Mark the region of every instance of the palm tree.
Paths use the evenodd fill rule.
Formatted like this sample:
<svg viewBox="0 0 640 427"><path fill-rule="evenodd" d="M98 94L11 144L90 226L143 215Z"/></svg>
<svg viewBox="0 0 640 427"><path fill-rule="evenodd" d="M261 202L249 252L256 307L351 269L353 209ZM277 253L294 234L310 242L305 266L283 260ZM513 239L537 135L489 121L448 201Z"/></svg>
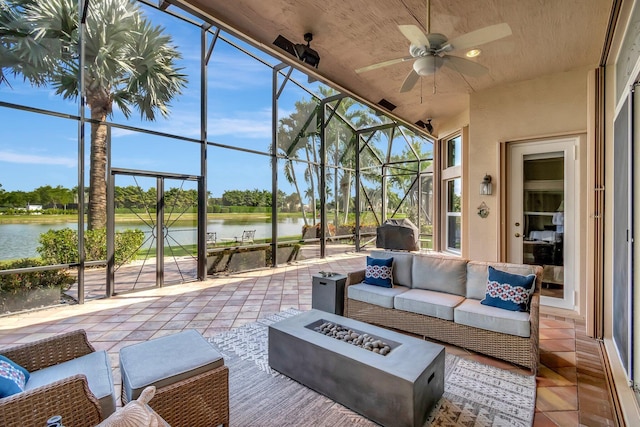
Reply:
<svg viewBox="0 0 640 427"><path fill-rule="evenodd" d="M88 226L91 230L106 226L106 171L107 125L103 122L112 114L114 103L128 119L134 109L140 112L142 119L154 121L158 113L165 117L169 115L169 102L182 91L186 84L185 76L174 62L182 57L162 27L152 25L137 5L128 0L102 0L88 4L84 37L84 80L86 101L91 117L91 139ZM81 31L77 0L0 0L0 84L4 83L8 74L21 75L32 84L40 86L51 84L56 93L66 99L78 98L80 88L79 35Z"/></svg>
<svg viewBox="0 0 640 427"><path fill-rule="evenodd" d="M320 168L313 166L318 163L318 155L316 143L320 133L319 109L319 99L326 98L337 94L336 90L320 85L316 96L310 100L302 100L295 103L295 111L288 116L281 118L278 129L278 150L287 156L284 168L286 181L294 185L297 193L302 198L293 166L293 159L304 159L307 163L304 172L304 180L309 187L304 194L309 200L314 224L316 219L316 189L320 181ZM336 167L332 174L327 174L327 184L334 184L333 194L335 198L335 211L334 226L338 225L339 221L338 217L339 207L338 197L341 195L345 224L348 220L352 181L354 177L351 170L355 168L355 160L356 140L347 123L356 128L377 124L379 121L371 110L361 107L353 98L345 97L335 107L338 114L327 124L326 133L327 140L326 145L327 157ZM307 220L303 209L303 218L306 226Z"/></svg>
<svg viewBox="0 0 640 427"><path fill-rule="evenodd" d="M297 194L301 202L301 209L304 225L308 227L308 222L305 211L303 202L304 198L299 186L298 178L295 170L297 159L300 159L300 153L304 152L306 160L310 160L309 150L309 146L313 141L317 132L317 123L318 101L314 99L309 101L305 100L295 102L295 111L288 116L281 118L278 128L278 132L277 145L276 149L287 156L284 166L284 174L285 178L289 183L294 185ZM304 174L304 178L307 183L310 175L308 167L305 167ZM315 199L309 204L315 207ZM313 222L315 223L315 209Z"/></svg>

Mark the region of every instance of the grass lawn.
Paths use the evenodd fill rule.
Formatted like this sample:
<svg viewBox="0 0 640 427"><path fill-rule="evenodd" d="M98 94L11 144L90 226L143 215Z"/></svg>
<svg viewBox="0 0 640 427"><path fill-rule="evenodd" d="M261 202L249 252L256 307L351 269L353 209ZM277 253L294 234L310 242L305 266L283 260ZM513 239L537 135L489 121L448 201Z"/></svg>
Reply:
<svg viewBox="0 0 640 427"><path fill-rule="evenodd" d="M31 223L43 224L48 223L75 222L77 219L77 215L0 215L0 224ZM262 221L270 219L272 215L259 212L261 213L207 213L207 219L232 219L240 221ZM140 222L149 218L149 214L145 213L131 213L125 214L119 213L115 215L116 219L116 223L123 222L131 223ZM181 221L193 222L197 220L197 214L189 212L181 214L171 213L165 213L166 218L174 220L179 217ZM278 213L279 218L302 218L301 213ZM151 217L155 218L155 213L150 213Z"/></svg>

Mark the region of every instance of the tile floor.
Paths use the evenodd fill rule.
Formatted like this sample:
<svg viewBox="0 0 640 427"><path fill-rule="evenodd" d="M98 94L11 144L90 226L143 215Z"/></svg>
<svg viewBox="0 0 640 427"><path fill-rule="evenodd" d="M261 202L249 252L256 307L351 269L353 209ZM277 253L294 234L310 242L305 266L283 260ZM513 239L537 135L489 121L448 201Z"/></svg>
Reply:
<svg viewBox="0 0 640 427"><path fill-rule="evenodd" d="M118 366L118 350L123 346L192 328L209 337L219 332L251 322L261 317L289 308L311 309L311 276L320 271L348 272L363 268L363 254L348 253L329 257L323 260L305 261L282 267L213 278L209 280L119 295L113 298L89 301L82 305L64 306L22 314L0 317L0 348L31 341L83 327L96 348L107 350L110 354L116 383L120 377ZM537 400L534 426L615 426L609 389L605 380L597 343L586 336L584 322L544 315L540 322L541 367L538 376ZM447 346L447 351L506 369L527 373L527 371L506 363L452 346Z"/></svg>

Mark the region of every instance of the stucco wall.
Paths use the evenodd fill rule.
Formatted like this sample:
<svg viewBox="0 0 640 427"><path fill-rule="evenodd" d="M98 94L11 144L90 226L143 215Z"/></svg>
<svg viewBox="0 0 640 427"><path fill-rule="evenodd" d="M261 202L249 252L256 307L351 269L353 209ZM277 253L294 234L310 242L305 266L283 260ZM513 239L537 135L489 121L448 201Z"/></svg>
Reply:
<svg viewBox="0 0 640 427"><path fill-rule="evenodd" d="M464 180L469 184L468 207L467 215L468 227L464 236L467 240L468 253L462 254L470 259L494 261L499 259L500 207L500 193L503 189L503 181L507 178L499 176L500 166L500 142L516 141L571 134L585 134L587 126L587 80L590 69L580 69L507 85L489 90L475 93L470 96L468 161L464 166ZM479 191L480 184L486 172L493 177L494 192L492 196L480 196ZM476 213L477 208L483 201L488 205L490 212L489 216L483 220ZM586 169L581 165L581 174ZM587 150L579 150L582 154Z"/></svg>

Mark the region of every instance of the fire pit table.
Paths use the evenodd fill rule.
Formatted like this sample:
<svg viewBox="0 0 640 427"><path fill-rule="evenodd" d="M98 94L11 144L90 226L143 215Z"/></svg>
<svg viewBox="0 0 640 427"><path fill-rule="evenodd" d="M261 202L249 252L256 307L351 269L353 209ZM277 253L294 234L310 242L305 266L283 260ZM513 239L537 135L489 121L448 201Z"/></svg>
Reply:
<svg viewBox="0 0 640 427"><path fill-rule="evenodd" d="M444 369L445 351L443 346L348 318L317 310L311 310L270 325L268 342L269 364L272 368L314 390L384 426L423 426L429 412L441 397L444 391ZM328 329L327 324L339 326L338 330L349 330L352 337L345 338L345 333L341 331L339 340L317 330ZM357 345L358 337L366 335L370 342L380 342L364 348ZM372 350L383 344L391 349L381 354Z"/></svg>

